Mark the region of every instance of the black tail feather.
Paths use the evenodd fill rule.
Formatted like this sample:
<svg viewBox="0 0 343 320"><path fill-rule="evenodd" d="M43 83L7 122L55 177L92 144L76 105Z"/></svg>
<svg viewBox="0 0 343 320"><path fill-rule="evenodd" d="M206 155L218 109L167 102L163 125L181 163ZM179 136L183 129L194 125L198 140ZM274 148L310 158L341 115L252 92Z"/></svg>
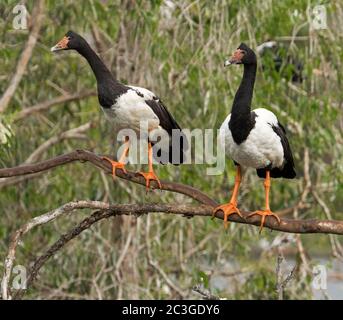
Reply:
<svg viewBox="0 0 343 320"><path fill-rule="evenodd" d="M266 176L266 171L269 170L270 172L270 177L275 178L281 178L292 179L296 177L296 174L295 169L292 163L286 163L282 169L278 168L268 169L269 168L256 169L257 173L257 175L261 178L265 178Z"/></svg>
<svg viewBox="0 0 343 320"><path fill-rule="evenodd" d="M179 139L175 139L174 143L170 137L169 143L169 147L168 151L160 148L154 148L155 143L151 142L153 147L153 156L155 160L159 161L159 163L164 165L170 163L174 165L179 165L185 162L186 160L186 153L185 153L188 149L188 142L186 136L181 132ZM168 147L164 148L167 149Z"/></svg>

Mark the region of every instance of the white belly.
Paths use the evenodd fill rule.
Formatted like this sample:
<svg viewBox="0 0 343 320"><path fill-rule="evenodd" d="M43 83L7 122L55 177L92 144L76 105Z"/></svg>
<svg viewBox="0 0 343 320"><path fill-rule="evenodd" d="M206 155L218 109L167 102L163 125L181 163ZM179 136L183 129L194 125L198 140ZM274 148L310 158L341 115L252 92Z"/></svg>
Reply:
<svg viewBox="0 0 343 320"><path fill-rule="evenodd" d="M257 114L255 126L251 131L246 140L239 145L234 142L233 138L228 126L231 115L228 116L223 123L220 129L220 140L224 148L227 155L242 166L250 167L258 169L266 167L270 165L273 167L283 167L284 155L283 149L280 138L275 132L269 124L277 124L277 120L274 114L265 109L257 109L253 111Z"/></svg>
<svg viewBox="0 0 343 320"><path fill-rule="evenodd" d="M150 131L159 127L159 120L157 116L149 109L142 106L135 107L127 107L113 106L107 109L103 108L106 117L113 125L117 130L124 129L131 129L135 131L135 132L139 132L142 127L146 128Z"/></svg>

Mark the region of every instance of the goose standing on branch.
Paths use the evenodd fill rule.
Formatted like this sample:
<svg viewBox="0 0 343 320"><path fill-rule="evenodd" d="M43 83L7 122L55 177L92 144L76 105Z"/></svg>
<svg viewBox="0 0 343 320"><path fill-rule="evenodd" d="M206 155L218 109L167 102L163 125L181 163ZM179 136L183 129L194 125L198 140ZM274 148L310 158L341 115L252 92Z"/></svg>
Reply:
<svg viewBox="0 0 343 320"><path fill-rule="evenodd" d="M235 96L231 112L224 121L220 129L220 136L221 140L225 145L225 151L234 161L237 169L234 188L230 202L214 209L213 216L217 211L222 210L224 214L224 226L227 227L227 219L229 215L236 213L242 216L237 206L237 201L238 191L241 180L241 168L251 167L256 169L258 177L265 179L264 183L265 191L265 210L258 210L248 216L261 215L261 222L260 231L261 233L266 216L273 216L280 222L279 217L271 211L269 204L269 194L271 183L270 178L284 178L293 179L296 175L292 153L284 128L272 112L263 108L259 108L251 111L251 104L256 74L257 64L256 56L253 50L243 43L242 43L229 60L225 61L225 66L236 64L244 64L244 70L243 78Z"/></svg>
<svg viewBox="0 0 343 320"><path fill-rule="evenodd" d="M160 130L169 138L163 141L167 143L156 151L154 147L156 141L151 141L148 137L148 156L149 172L138 172L146 179L146 188L149 189L151 180L155 180L159 188L161 188L161 184L153 169L152 163L154 158L159 157L161 163L165 163L169 162L178 165L184 161L184 153L187 143L185 136L181 133L178 141L172 143L172 131L181 131L180 127L159 98L152 92L144 88L121 84L111 73L99 57L92 49L85 39L75 32L69 31L55 46L51 48L52 52L63 50L75 50L87 60L97 80L98 96L99 102L106 116L114 125L118 129L131 129L139 134L142 120L146 123L150 134L155 129ZM103 157L111 163L113 176L115 176L116 169L120 169L126 173L125 166L125 160L128 154L130 143L129 138L126 136L125 147L121 156L118 161Z"/></svg>

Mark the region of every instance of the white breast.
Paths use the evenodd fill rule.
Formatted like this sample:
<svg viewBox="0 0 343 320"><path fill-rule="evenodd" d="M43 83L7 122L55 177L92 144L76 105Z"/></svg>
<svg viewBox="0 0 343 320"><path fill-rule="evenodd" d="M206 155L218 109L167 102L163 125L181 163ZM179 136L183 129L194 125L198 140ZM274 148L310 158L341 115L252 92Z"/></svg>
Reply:
<svg viewBox="0 0 343 320"><path fill-rule="evenodd" d="M146 121L148 126L149 131L155 129L159 127L159 120L157 116L149 106L145 102L145 100L148 100L153 93L148 90L144 89L145 91L142 92L145 95L143 97L137 94L135 90L136 87L131 87L134 89L130 89L119 97L116 102L111 108L107 109L103 109L108 120L112 122L117 129L122 129L129 128L138 132L140 128L141 121ZM149 97L145 96L149 91ZM142 88L139 88L141 92Z"/></svg>
<svg viewBox="0 0 343 320"><path fill-rule="evenodd" d="M225 149L226 154L239 164L243 166L255 168L263 168L271 164L274 167L283 167L284 153L280 138L271 127L278 124L278 120L274 114L268 110L263 108L259 108L252 111L258 116L255 119L256 122L254 127L245 141L238 145L234 141L230 130L228 124L232 115L230 113L223 123L220 128L220 140L222 145Z"/></svg>

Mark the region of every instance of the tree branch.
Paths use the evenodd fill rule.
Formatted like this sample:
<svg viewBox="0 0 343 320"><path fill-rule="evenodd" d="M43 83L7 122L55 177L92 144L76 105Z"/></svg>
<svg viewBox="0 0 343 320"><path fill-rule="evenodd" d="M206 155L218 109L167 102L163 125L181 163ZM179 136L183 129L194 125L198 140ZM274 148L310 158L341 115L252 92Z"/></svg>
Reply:
<svg viewBox="0 0 343 320"><path fill-rule="evenodd" d="M47 160L33 164L24 165L16 167L0 169L0 178L24 175L36 173L44 171L66 164L77 161L88 162L103 170L108 174L112 174L112 169L110 163L93 153L85 150L78 150ZM180 193L188 196L201 203L214 206L218 203L197 189L187 185L176 183L161 181L163 186L162 189L168 191ZM143 177L133 172L124 173L120 170L116 172L117 177L145 186L145 181ZM151 185L152 189L156 189L157 186L154 180Z"/></svg>
<svg viewBox="0 0 343 320"><path fill-rule="evenodd" d="M208 289L204 288L205 287L201 284L199 284L194 286L193 286L192 290L195 292L196 292L202 296L204 300L220 300L220 297L217 296L212 294Z"/></svg>
<svg viewBox="0 0 343 320"><path fill-rule="evenodd" d="M88 91L73 93L75 94L64 94L49 100L42 102L39 103L33 106L25 108L17 113L16 113L14 117L14 121L16 121L24 119L29 116L36 113L47 110L51 107L55 105L79 100L90 97L91 96L95 96L97 92L93 91L89 91L88 89Z"/></svg>
<svg viewBox="0 0 343 320"><path fill-rule="evenodd" d="M44 254L38 258L31 269L28 284L32 283L41 267L48 259L68 242L100 220L117 215L129 215L133 214L137 215L148 214L153 212L158 213L176 214L188 217L198 216L209 217L212 215L213 206L205 205L196 206L184 205L148 204L133 204L111 205L107 203L98 201L77 201L65 204L59 208L37 217L33 218L14 233L5 262L5 270L1 286L2 296L4 300L10 298L8 290L8 286L18 244L22 236L35 227L52 221L63 215L79 209L89 208L98 210L89 217L84 220L76 227L64 235ZM343 222L339 221L301 220L297 220L283 219L279 225L275 219L270 219L265 222L265 227L275 230L297 233L332 233L343 234ZM229 220L234 222L259 226L261 220L257 217L246 218L249 212L242 212L244 217L243 219L236 215L229 216ZM223 219L223 213L217 212L216 218Z"/></svg>
<svg viewBox="0 0 343 320"><path fill-rule="evenodd" d="M68 203L59 208L37 217L33 218L14 233L4 265L5 270L1 286L2 298L7 299L11 298L9 293L8 286L13 265L17 246L22 236L35 227L49 222L65 214L75 210L88 208L98 210L76 227L61 237L46 253L36 260L30 274L29 283L33 281L42 265L56 252L72 239L98 221L114 215L129 215L133 214L137 215L146 214L154 212L181 215L189 217L197 216L208 217L212 216L213 208L218 205L217 202L202 192L190 186L183 184L161 181L163 190L179 193L186 195L202 204L201 206L156 204L139 204L111 205L105 202L93 201L78 201ZM33 164L27 164L17 167L0 169L0 178L40 174L45 171L62 165L77 161L84 162L88 162L101 169L108 174L112 173L111 165L101 157L91 152L84 150L77 150L72 152L58 156L54 158ZM265 223L265 227L274 230L292 233L313 233L336 234L343 235L343 221L311 219L313 220L282 219L280 224L274 219L268 219ZM258 226L260 225L260 218L256 216L248 218L249 212L242 212L243 218L236 215L229 216L229 221ZM118 169L117 176L123 179L145 186L145 180L141 176L129 171L126 174ZM216 213L216 218L223 219L223 213L220 211ZM150 187L157 188L156 183Z"/></svg>
<svg viewBox="0 0 343 320"><path fill-rule="evenodd" d="M89 162L101 169L107 174L111 174L111 166L108 161L104 160L99 156L89 151L83 150L78 150L47 160L39 162L35 164L22 165L17 167L0 169L0 177L7 177L24 175L36 173L44 171L69 163L77 161L85 162ZM201 203L207 205L206 209L198 207L191 210L188 206L164 205L154 205L152 208L139 205L134 211L132 206L129 212L142 213L147 213L147 208L151 209L151 212L160 212L186 214L201 216L211 216L212 208L218 205L217 202L196 188L187 185L165 181L161 181L163 190L184 194ZM265 226L270 229L284 232L295 233L314 233L337 234L343 235L343 221L310 219L306 220L288 219L283 219L279 225L274 219L267 219ZM117 177L145 186L145 182L144 178L137 174L129 171L125 175L121 170L117 170ZM237 214L229 217L230 221L235 222L256 225L260 224L260 218L256 216L252 217L247 220L241 219ZM218 211L217 217L222 219L222 213ZM151 186L154 190L157 186L153 181ZM250 214L250 212L243 212L244 216ZM183 207L185 211L180 211Z"/></svg>
<svg viewBox="0 0 343 320"><path fill-rule="evenodd" d="M84 133L88 131L93 125L91 121L87 123L82 125L78 127L70 129L64 132L59 133L47 140L36 149L32 153L24 162L23 164L29 164L39 160L44 153L51 147L55 145L64 140L71 139L84 139L85 137ZM32 178L37 177L43 174L43 170L42 172L38 172L34 174L22 176L16 176L5 178L0 178L0 188L19 183Z"/></svg>
<svg viewBox="0 0 343 320"><path fill-rule="evenodd" d="M35 227L49 222L56 219L60 216L64 214L68 213L76 209L91 208L96 209L103 208L109 208L109 205L105 203L94 201L90 202L84 201L80 201L78 202L71 202L64 205L58 208L47 213L34 218L25 224L14 233L11 240L7 256L4 265L5 269L1 284L2 299L6 300L10 298L9 294L8 285L9 282L17 247L22 236Z"/></svg>

